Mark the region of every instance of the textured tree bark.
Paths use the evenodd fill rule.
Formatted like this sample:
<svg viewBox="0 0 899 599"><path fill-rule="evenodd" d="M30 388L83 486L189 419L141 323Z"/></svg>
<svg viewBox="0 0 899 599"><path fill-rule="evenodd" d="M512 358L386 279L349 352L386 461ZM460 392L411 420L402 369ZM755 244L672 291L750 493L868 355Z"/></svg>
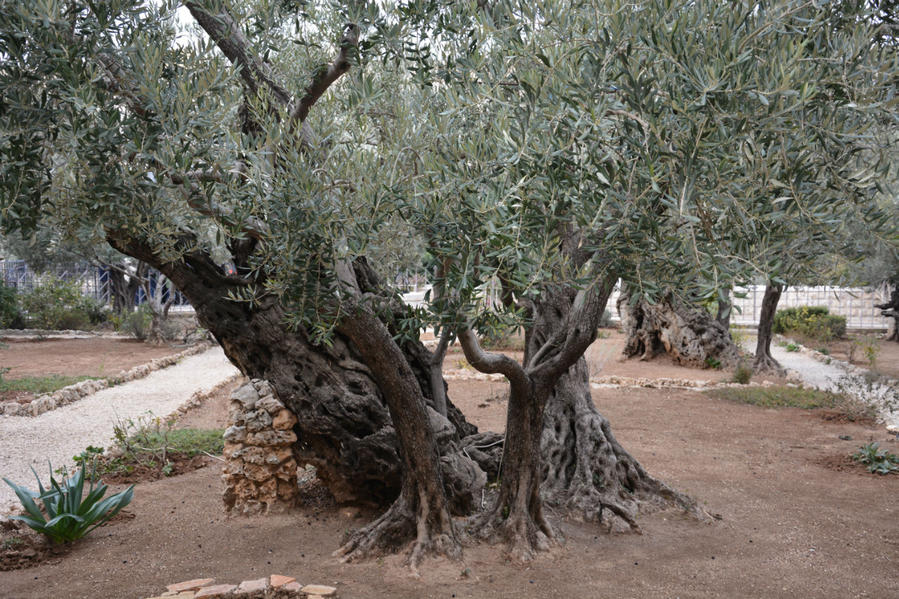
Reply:
<svg viewBox="0 0 899 599"><path fill-rule="evenodd" d="M547 504L575 519L607 523L610 529L640 531L636 519L637 512L675 506L701 518L706 517L692 499L649 475L639 463L614 437L609 421L597 410L591 395L586 361L582 359L558 381L547 403L541 446L542 460L542 494Z"/></svg>
<svg viewBox="0 0 899 599"><path fill-rule="evenodd" d="M670 295L653 304L641 299L632 305L626 293L622 293L618 301L618 309L622 319L622 327L626 336L624 354L628 357L639 356L641 360L648 360L663 352L668 354L676 362L685 366L703 368L720 365L726 367L734 366L739 361L739 351L731 339L728 328L705 310L688 305Z"/></svg>
<svg viewBox="0 0 899 599"><path fill-rule="evenodd" d="M693 501L649 476L636 460L615 440L607 420L596 410L590 392L587 364L582 355L565 373L541 376L539 368L531 368L545 352L547 340L557 339L557 333L571 316L577 293L571 288L551 288L544 290L531 304L531 324L526 330L525 368L527 375L525 384L511 377L505 449L503 454L500 489L491 510L474 518L470 527L479 537L506 543L513 557L526 560L555 540L558 534L546 519L543 506L544 502L571 516L586 520L606 520L610 527L623 523L628 529L639 530L635 517L640 507L677 505L699 517L705 517ZM581 324L594 329L609 297L607 292L599 301L591 318ZM540 449L539 456L532 449L538 445Z"/></svg>
<svg viewBox="0 0 899 599"><path fill-rule="evenodd" d="M873 306L883 311L881 313L883 317L893 318L893 323L891 329L888 333L886 339L899 342L899 284L895 285L888 302Z"/></svg>
<svg viewBox="0 0 899 599"><path fill-rule="evenodd" d="M762 302L757 338L757 344L753 369L758 372L764 371L785 372L784 368L772 357L770 350L773 322L779 300L785 286L769 282L766 287Z"/></svg>
<svg viewBox="0 0 899 599"><path fill-rule="evenodd" d="M146 246L133 239L110 238L111 243L120 251L144 260L168 276L194 306L199 322L213 334L229 359L247 376L268 380L280 398L296 415L299 460L316 466L318 475L338 501L388 505L399 496L402 486L402 465L396 433L383 393L367 363L346 335L338 331L330 346L313 346L302 330L292 331L285 326L285 312L274 297L265 297L257 305L234 301L228 296L239 292L246 282L238 277L224 275L217 265L203 253L189 253L179 262L165 263ZM441 458L441 469L451 509L456 513L467 513L479 498L485 477L484 470L465 456L466 447L478 446L485 440L448 399L445 419L432 410L427 411ZM421 393L430 408L432 401L429 379L431 354L419 343L406 343L401 349L407 363L419 383ZM482 459L489 469L493 456L488 453L467 451L468 455Z"/></svg>
<svg viewBox="0 0 899 599"><path fill-rule="evenodd" d="M541 477L539 444L543 431L543 415L548 389L530 384L513 385L510 393L507 418L507 431L503 453L499 492L490 510L474 518L470 527L477 537L494 542L502 542L506 544L511 557L520 561L532 560L535 551L547 550L556 535L545 517L540 493Z"/></svg>
<svg viewBox="0 0 899 599"><path fill-rule="evenodd" d="M703 515L692 500L648 475L642 467L617 441L612 433L610 423L598 411L591 396L588 365L582 356L570 369L555 381L546 403L541 441L542 495L547 504L571 517L588 521L605 521L612 527L639 530L635 518L639 509L675 505L699 516ZM559 327L571 309L572 295L561 290L543 294L535 305L534 323L528 334L527 351L532 352Z"/></svg>
<svg viewBox="0 0 899 599"><path fill-rule="evenodd" d="M388 405L390 418L397 435L399 452L403 466L403 484L401 494L384 516L353 534L338 554L349 560L395 550L414 537L415 541L409 557L414 569L425 555L440 554L457 559L461 556L461 546L456 538L442 481L439 456L425 401L417 378L384 323L362 306L357 304L338 325L361 353Z"/></svg>
<svg viewBox="0 0 899 599"><path fill-rule="evenodd" d="M731 302L728 300L723 300L719 299L717 309L715 320L721 324L724 328L729 330L733 307Z"/></svg>

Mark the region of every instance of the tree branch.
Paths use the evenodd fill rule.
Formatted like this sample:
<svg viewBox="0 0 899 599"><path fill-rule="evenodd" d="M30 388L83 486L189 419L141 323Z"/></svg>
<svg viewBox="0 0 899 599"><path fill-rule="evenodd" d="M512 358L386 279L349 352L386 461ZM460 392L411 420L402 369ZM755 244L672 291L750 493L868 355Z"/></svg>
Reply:
<svg viewBox="0 0 899 599"><path fill-rule="evenodd" d="M348 23L344 34L340 42L340 49L338 55L330 65L322 68L317 72L309 86L306 88L304 96L296 103L291 112L290 124L292 129L298 123L304 122L311 108L330 86L342 75L348 71L351 66L351 57L355 54L359 40L359 29L354 23Z"/></svg>
<svg viewBox="0 0 899 599"><path fill-rule="evenodd" d="M249 42L223 4L218 0L207 0L203 1L188 1L184 3L196 21L206 32L232 64L239 68L239 73L244 85L256 95L263 89L284 108L290 103L290 96L286 90L276 82L271 71L259 57L251 50Z"/></svg>
<svg viewBox="0 0 899 599"><path fill-rule="evenodd" d="M595 338L597 327L617 279L616 275L602 271L607 267L594 257L592 277L593 283L577 292L565 322L565 326L549 339L533 357L526 373L533 378L552 379L561 375L577 362Z"/></svg>
<svg viewBox="0 0 899 599"><path fill-rule="evenodd" d="M466 360L479 372L490 374L495 373L503 374L513 386L528 386L530 382L529 378L523 367L511 358L503 354L487 352L482 349L475 334L469 326L457 330L457 336L462 346Z"/></svg>

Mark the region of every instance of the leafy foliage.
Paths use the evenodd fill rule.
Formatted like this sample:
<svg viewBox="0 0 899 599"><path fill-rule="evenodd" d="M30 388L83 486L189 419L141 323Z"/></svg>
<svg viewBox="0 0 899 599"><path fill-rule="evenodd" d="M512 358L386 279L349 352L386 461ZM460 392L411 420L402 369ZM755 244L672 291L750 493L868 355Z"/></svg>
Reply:
<svg viewBox="0 0 899 599"><path fill-rule="evenodd" d="M106 313L96 301L82 294L77 282L53 278L41 282L32 290L21 295L21 305L26 315L26 321L32 328L53 329L81 329L93 324L98 324L106 319Z"/></svg>
<svg viewBox="0 0 899 599"><path fill-rule="evenodd" d="M880 449L879 444L874 441L868 444L860 447L858 451L852 455L853 459L863 464L865 464L870 472L882 475L899 472L899 457L892 453Z"/></svg>
<svg viewBox="0 0 899 599"><path fill-rule="evenodd" d="M779 334L788 333L797 333L817 341L827 342L844 337L846 333L846 317L830 314L827 306L800 306L780 310L775 314L772 331Z"/></svg>
<svg viewBox="0 0 899 599"><path fill-rule="evenodd" d="M41 483L40 478L35 471L39 491L35 492L17 485L5 478L3 479L15 492L28 515L12 516L13 519L22 521L31 528L45 535L55 542L64 542L78 540L113 517L131 501L133 494L133 487L103 499L108 487L100 481L95 485L93 475L86 474L86 465L83 461L81 466L74 475L61 481L55 480L51 466L50 481L50 488L45 489ZM91 480L86 494L84 489L86 478ZM43 510L36 504L36 499L41 501Z"/></svg>
<svg viewBox="0 0 899 599"><path fill-rule="evenodd" d="M15 288L9 287L0 283L0 328L21 328L23 324L22 317L19 307L17 292Z"/></svg>

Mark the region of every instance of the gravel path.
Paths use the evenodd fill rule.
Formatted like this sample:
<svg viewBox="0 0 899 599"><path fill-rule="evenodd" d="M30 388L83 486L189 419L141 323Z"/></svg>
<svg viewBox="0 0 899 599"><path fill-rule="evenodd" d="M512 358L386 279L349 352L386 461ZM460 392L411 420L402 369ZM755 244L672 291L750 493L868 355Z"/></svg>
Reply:
<svg viewBox="0 0 899 599"><path fill-rule="evenodd" d="M35 417L0 416L0 475L30 488L37 487L29 466L33 466L45 481L48 458L55 468L64 464L71 464L71 458L90 445L105 447L111 445L114 421L140 417L150 411L156 416L166 416L183 404L197 391L207 391L239 372L227 361L221 348L216 347L200 354L189 356L176 365L152 373L147 377L103 390L74 403ZM8 512L18 501L10 487L0 480L0 513Z"/></svg>

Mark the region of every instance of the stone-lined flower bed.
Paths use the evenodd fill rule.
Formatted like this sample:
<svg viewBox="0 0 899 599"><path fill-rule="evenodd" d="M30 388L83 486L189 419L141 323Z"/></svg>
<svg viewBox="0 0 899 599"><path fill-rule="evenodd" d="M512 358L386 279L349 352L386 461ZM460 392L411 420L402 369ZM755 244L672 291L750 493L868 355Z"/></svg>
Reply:
<svg viewBox="0 0 899 599"><path fill-rule="evenodd" d="M184 599L284 599L305 598L310 599L337 598L337 591L336 587L314 584L302 585L293 577L274 574L269 577L243 581L238 584L215 584L215 580L211 578L191 580L168 585L166 591L159 595L146 599L166 599L171 598Z"/></svg>
<svg viewBox="0 0 899 599"><path fill-rule="evenodd" d="M143 378L155 371L174 365L185 357L200 353L211 346L207 343L199 343L179 353L155 359L145 364L136 366L128 370L104 379L86 380L34 398L29 403L7 402L0 403L0 415L28 417L33 417L72 403L108 387Z"/></svg>

